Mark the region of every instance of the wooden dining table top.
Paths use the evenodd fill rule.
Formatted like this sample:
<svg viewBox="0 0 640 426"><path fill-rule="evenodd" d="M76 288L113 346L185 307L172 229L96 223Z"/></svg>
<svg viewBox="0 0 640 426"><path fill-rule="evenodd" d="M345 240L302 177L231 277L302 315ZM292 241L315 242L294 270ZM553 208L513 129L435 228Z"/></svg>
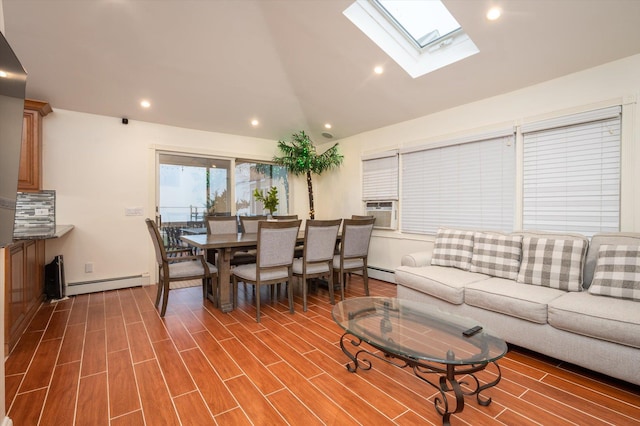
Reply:
<svg viewBox="0 0 640 426"><path fill-rule="evenodd" d="M183 235L180 237L182 241L201 249L210 249L235 248L256 246L258 233L233 233L231 234L211 234ZM304 229L300 229L298 235L298 242L302 242L304 239Z"/></svg>

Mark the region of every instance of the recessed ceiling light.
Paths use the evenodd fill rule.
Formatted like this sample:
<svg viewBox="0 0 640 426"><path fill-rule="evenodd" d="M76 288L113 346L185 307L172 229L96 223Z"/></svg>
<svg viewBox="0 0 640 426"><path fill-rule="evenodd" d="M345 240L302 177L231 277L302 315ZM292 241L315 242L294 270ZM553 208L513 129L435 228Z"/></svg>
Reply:
<svg viewBox="0 0 640 426"><path fill-rule="evenodd" d="M144 108L148 108L152 105L151 104L148 100L142 100L140 103L140 105Z"/></svg>
<svg viewBox="0 0 640 426"><path fill-rule="evenodd" d="M323 126L327 129L331 129L332 127L333 126L329 123L327 123Z"/></svg>
<svg viewBox="0 0 640 426"><path fill-rule="evenodd" d="M494 7L490 9L489 10L486 15L487 19L493 21L493 20L497 20L501 15L501 9L498 7Z"/></svg>
<svg viewBox="0 0 640 426"><path fill-rule="evenodd" d="M384 68L381 66L377 66L374 68L374 72L377 74L382 74L384 72Z"/></svg>
<svg viewBox="0 0 640 426"><path fill-rule="evenodd" d="M6 78L8 77L8 73L2 70L0 70L0 77L2 78Z"/></svg>
<svg viewBox="0 0 640 426"><path fill-rule="evenodd" d="M257 119L253 119L252 121L251 119L251 125L254 126L254 127L259 125L259 121Z"/></svg>

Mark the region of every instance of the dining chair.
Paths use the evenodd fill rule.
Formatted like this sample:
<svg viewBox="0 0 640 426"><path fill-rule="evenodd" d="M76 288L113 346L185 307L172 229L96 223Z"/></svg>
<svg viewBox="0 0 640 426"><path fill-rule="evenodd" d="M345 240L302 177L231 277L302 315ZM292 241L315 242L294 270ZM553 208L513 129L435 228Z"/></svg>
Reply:
<svg viewBox="0 0 640 426"><path fill-rule="evenodd" d="M256 233L258 229L258 221L264 221L268 218L263 215L258 215L256 216L240 216L241 229L243 233Z"/></svg>
<svg viewBox="0 0 640 426"><path fill-rule="evenodd" d="M289 283L288 287L289 311L294 314L293 298L292 273L293 255L301 220L295 221L258 221L256 264L238 265L233 271L233 306L237 308L238 300L238 280L255 286L256 314L256 321L260 323L260 287L266 285L273 285L285 282Z"/></svg>
<svg viewBox="0 0 640 426"><path fill-rule="evenodd" d="M335 220L307 220L305 224L304 246L302 257L294 259L293 264L293 275L301 278L302 282L303 296L303 311L307 312L308 279L313 278L327 277L329 293L331 304L335 304L333 285L333 266L334 248L342 219Z"/></svg>
<svg viewBox="0 0 640 426"><path fill-rule="evenodd" d="M168 298L168 294L171 289L182 288L192 286L186 281L198 280L202 280L203 294L203 298L206 299L209 282L212 287L212 294L217 295L217 266L207 263L202 255L195 255L172 258L168 257L159 231L155 222L148 218L145 221L154 246L159 273L158 278L158 286L155 304L157 309L162 294L162 304L160 316L164 317L167 308Z"/></svg>
<svg viewBox="0 0 640 426"><path fill-rule="evenodd" d="M374 218L374 216L366 215L353 215L352 214L351 219L367 219Z"/></svg>
<svg viewBox="0 0 640 426"><path fill-rule="evenodd" d="M372 217L364 219L343 219L342 233L340 247L340 254L334 255L333 262L334 274L338 275L341 293L341 300L344 300L344 291L346 283L346 273L351 272L362 271L365 293L368 297L369 294L368 281L367 260L370 240L375 218Z"/></svg>
<svg viewBox="0 0 640 426"><path fill-rule="evenodd" d="M216 235L221 234L234 234L238 233L237 220L236 216L206 216L205 220L205 224L207 228L207 233Z"/></svg>

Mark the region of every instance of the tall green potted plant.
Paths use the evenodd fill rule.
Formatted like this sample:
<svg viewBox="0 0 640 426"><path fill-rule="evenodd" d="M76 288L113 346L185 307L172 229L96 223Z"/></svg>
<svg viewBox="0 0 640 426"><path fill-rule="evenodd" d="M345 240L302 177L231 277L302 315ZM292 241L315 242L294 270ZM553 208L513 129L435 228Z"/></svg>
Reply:
<svg viewBox="0 0 640 426"><path fill-rule="evenodd" d="M320 174L329 169L336 168L341 165L344 157L338 152L338 142L322 153L318 154L315 147L309 137L303 130L298 133L293 133L291 143L284 141L278 141L278 147L282 154L281 156L275 156L273 161L277 164L286 167L293 175L305 175L307 182L309 201L309 216L311 220L315 218L313 187L311 173Z"/></svg>

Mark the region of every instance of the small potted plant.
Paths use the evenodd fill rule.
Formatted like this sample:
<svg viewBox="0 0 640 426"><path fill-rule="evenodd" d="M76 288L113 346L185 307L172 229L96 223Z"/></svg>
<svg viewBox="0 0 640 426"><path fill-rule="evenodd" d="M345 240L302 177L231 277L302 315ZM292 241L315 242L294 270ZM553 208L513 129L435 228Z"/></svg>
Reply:
<svg viewBox="0 0 640 426"><path fill-rule="evenodd" d="M277 186L272 186L267 193L255 188L253 195L256 200L263 203L264 209L269 210L269 216L273 216L273 214L277 209L279 203Z"/></svg>

